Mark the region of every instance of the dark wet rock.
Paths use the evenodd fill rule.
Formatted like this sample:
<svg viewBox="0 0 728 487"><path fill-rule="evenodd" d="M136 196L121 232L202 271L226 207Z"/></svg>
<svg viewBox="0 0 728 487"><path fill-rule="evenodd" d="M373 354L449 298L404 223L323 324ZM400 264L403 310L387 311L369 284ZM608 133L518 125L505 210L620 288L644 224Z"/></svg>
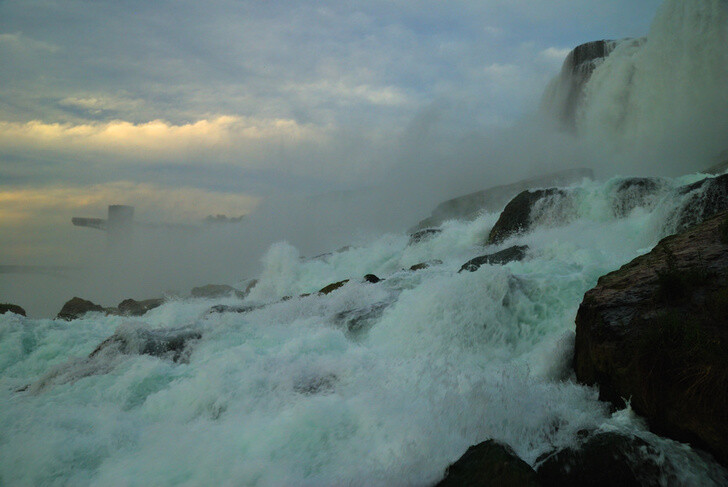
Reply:
<svg viewBox="0 0 728 487"><path fill-rule="evenodd" d="M726 175L705 179L678 189L679 194L689 195L678 211L677 228L677 232L706 220L712 216L724 211L728 210L728 173Z"/></svg>
<svg viewBox="0 0 728 487"><path fill-rule="evenodd" d="M410 237L408 245L412 245L418 243L428 240L441 233L442 233L442 229L436 228L428 228L416 232L410 235Z"/></svg>
<svg viewBox="0 0 728 487"><path fill-rule="evenodd" d="M23 316L27 316L26 311L21 307L17 305L8 303L0 304L0 315L7 313L12 313L17 314Z"/></svg>
<svg viewBox="0 0 728 487"><path fill-rule="evenodd" d="M102 342L88 357L92 358L104 354L112 353L149 355L163 358L167 357L177 362L186 357L185 353L191 341L199 339L203 336L199 331L187 329L161 330L150 330L139 328L128 328L119 330L113 335Z"/></svg>
<svg viewBox="0 0 728 487"><path fill-rule="evenodd" d="M381 316L390 303L378 303L373 305L341 312L335 315L333 320L335 325L342 327L346 330L347 335L356 336L368 330Z"/></svg>
<svg viewBox="0 0 728 487"><path fill-rule="evenodd" d="M493 212L500 211L510 200L523 191L528 189L558 186L565 186L585 179L593 179L594 175L592 169L582 168L569 169L522 180L511 184L497 186L454 198L438 205L429 217L419 222L410 232L436 227L448 220L463 220L470 221L476 219L481 212Z"/></svg>
<svg viewBox="0 0 728 487"><path fill-rule="evenodd" d="M69 321L79 318L89 312L106 312L106 310L101 306L90 301L77 297L75 297L65 303L56 318L59 319L63 319Z"/></svg>
<svg viewBox="0 0 728 487"><path fill-rule="evenodd" d="M716 163L710 167L700 172L708 174L716 175L720 175L728 171L728 148L719 154L715 159Z"/></svg>
<svg viewBox="0 0 728 487"><path fill-rule="evenodd" d="M600 278L596 287L587 292L577 314L574 365L578 380L586 384L599 386L600 398L623 408L625 398L630 398L631 408L648 420L650 428L657 433L707 449L723 463L728 463L728 319L728 211L678 234L665 238L649 253L635 259L618 270Z"/></svg>
<svg viewBox="0 0 728 487"><path fill-rule="evenodd" d="M619 218L627 216L631 211L638 207L645 207L649 209L653 208L657 202L655 196L666 187L665 181L657 178L629 178L620 182L616 187L612 194L612 208L615 216Z"/></svg>
<svg viewBox="0 0 728 487"><path fill-rule="evenodd" d="M539 487L539 483L535 471L525 462L517 456L509 446L492 440L488 440L475 446L471 446L463 456L447 468L445 478L435 486L437 487Z"/></svg>
<svg viewBox="0 0 728 487"><path fill-rule="evenodd" d="M219 305L215 305L210 308L207 312L208 314L215 313L237 313L241 314L250 312L265 307L262 305L255 305L237 306Z"/></svg>
<svg viewBox="0 0 728 487"><path fill-rule="evenodd" d="M556 188L548 189L528 190L521 193L508 203L490 233L486 244L497 244L514 235L525 232L529 230L532 222L532 214L536 205L547 198L562 198L567 196L566 191Z"/></svg>
<svg viewBox="0 0 728 487"><path fill-rule="evenodd" d="M127 316L141 316L145 314L149 311L160 306L164 303L163 299L160 298L156 299L150 299L141 301L137 301L133 299L127 299L119 303L117 307L119 314Z"/></svg>
<svg viewBox="0 0 728 487"><path fill-rule="evenodd" d="M513 246L495 253L477 257L469 261L462 266L459 272L467 271L474 272L480 268L481 266L486 264L493 265L504 265L510 262L523 260L525 257L529 247L524 245L525 246Z"/></svg>
<svg viewBox="0 0 728 487"><path fill-rule="evenodd" d="M425 269L436 265L441 265L443 262L440 260L437 259L425 262L424 262L417 264L414 265L409 268L410 271L417 271Z"/></svg>
<svg viewBox="0 0 728 487"><path fill-rule="evenodd" d="M364 281L370 283L378 283L384 280L380 278L373 274L368 274L364 276Z"/></svg>
<svg viewBox="0 0 728 487"><path fill-rule="evenodd" d="M324 375L308 377L299 379L293 386L295 392L305 395L324 394L333 392L337 377L333 373Z"/></svg>
<svg viewBox="0 0 728 487"><path fill-rule="evenodd" d="M348 279L330 284L319 290L318 293L326 295L340 288L350 281Z"/></svg>
<svg viewBox="0 0 728 487"><path fill-rule="evenodd" d="M231 286L223 284L209 284L201 287L196 287L191 290L191 296L194 298L221 298L233 295L241 299L245 297L246 293L239 290Z"/></svg>
<svg viewBox="0 0 728 487"><path fill-rule="evenodd" d="M668 477L665 465L658 465L656 461L659 457L657 451L643 440L615 433L599 433L590 437L577 447L562 449L544 456L538 460L538 479L544 487L611 487L615 486L626 487L656 487L661 485L661 476Z"/></svg>

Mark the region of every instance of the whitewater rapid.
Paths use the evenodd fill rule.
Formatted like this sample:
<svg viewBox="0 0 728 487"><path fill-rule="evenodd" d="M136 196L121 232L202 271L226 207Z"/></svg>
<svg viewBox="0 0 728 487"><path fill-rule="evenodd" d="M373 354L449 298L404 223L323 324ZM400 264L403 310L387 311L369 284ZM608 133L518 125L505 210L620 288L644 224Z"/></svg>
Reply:
<svg viewBox="0 0 728 487"><path fill-rule="evenodd" d="M598 277L647 252L674 227L675 210L683 199L671 190L702 177L695 176L662 180L662 189L646 199L637 194L619 203L629 210L624 218L615 216L615 191L623 180L585 181L572 187L574 197L569 204L540 208L533 231L494 247L481 245L499 214L486 212L472 222L447 221L433 238L411 245L406 234L392 234L317 258L304 258L285 241L272 246L263 259L264 271L246 300L175 299L137 319L91 313L73 322L28 319L9 314L0 316L0 485L190 485L313 486L433 485L468 447L491 437L506 442L529 463L556 447L574 445L580 429L619 431L645 439L661 452L656 461L664 467L664 485L723 485L727 474L706 456L685 445L653 436L629 410L613 412L597 399L598 391L575 383L571 367L575 314L585 292L596 284ZM177 361L145 355L111 355L89 366L83 359L117 329L139 326L156 329L190 328L201 333L187 360ZM466 260L516 244L530 246L527 259L505 265L485 265L475 272L457 272ZM212 305L251 306L247 313L208 313ZM344 279L352 280L327 296L314 294L322 286ZM370 272L386 280L374 285L361 280ZM413 272L410 265L431 261L431 267Z"/></svg>

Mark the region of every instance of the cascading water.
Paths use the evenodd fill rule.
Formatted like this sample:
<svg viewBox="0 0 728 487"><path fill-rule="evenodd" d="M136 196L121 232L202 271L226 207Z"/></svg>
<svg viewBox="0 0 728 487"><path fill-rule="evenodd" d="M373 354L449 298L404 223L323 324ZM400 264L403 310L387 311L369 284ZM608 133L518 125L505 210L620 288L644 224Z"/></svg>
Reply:
<svg viewBox="0 0 728 487"><path fill-rule="evenodd" d="M449 221L430 239L410 244L406 235L388 235L359 247L313 259L302 259L291 245L279 243L268 251L260 281L246 300L174 300L131 323L125 318L92 314L71 323L0 315L0 480L7 485L431 485L468 446L490 437L506 441L529 463L553 448L575 443L579 429L618 431L643 438L657 448L666 485L721 485L728 481L725 470L683 445L654 436L628 410L611 414L594 391L572 381L570 369L576 308L598 277L647 251L672 228L671 218L687 196L673 190L699 177L634 185L617 178L604 183L587 181L568 189L569 205L555 199L535 213L534 231L485 250L481 245L498 214L484 214L473 222ZM138 327L151 328L155 337L182 328L197 337L184 360L114 349L85 358L120 326L119 336L134 336ZM516 243L529 245L527 260L458 273L462 264L474 256ZM333 293L280 299L316 291L326 284L347 278L352 280ZM246 306L246 312L208 312L212 305ZM386 279L374 285L360 280L366 272ZM427 260L433 265L417 272L403 269Z"/></svg>

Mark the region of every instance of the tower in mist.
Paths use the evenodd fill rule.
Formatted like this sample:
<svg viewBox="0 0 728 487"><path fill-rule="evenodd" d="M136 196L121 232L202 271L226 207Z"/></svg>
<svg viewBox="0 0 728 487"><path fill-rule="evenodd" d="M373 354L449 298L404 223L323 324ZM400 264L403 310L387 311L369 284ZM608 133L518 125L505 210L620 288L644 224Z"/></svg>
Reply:
<svg viewBox="0 0 728 487"><path fill-rule="evenodd" d="M72 224L75 226L93 228L100 230L106 231L109 245L114 247L122 245L128 244L133 233L134 219L134 207L125 205L108 205L107 219L79 217L72 217Z"/></svg>

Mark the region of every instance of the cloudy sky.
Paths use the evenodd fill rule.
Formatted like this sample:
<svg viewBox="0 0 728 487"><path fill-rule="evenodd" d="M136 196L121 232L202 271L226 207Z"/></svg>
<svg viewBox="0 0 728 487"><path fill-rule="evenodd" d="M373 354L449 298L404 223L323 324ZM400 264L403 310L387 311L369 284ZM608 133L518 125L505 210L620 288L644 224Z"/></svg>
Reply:
<svg viewBox="0 0 728 487"><path fill-rule="evenodd" d="M108 203L129 203L149 220L192 222L211 214L243 215L275 195L347 190L379 184L399 172L412 170L412 159L404 156L413 133L434 122L438 131L456 139L511 124L533 107L570 48L588 40L645 35L661 0L519 0L325 1L173 0L0 0L0 264L53 263L59 245L45 229L68 225L71 215L102 216Z"/></svg>

